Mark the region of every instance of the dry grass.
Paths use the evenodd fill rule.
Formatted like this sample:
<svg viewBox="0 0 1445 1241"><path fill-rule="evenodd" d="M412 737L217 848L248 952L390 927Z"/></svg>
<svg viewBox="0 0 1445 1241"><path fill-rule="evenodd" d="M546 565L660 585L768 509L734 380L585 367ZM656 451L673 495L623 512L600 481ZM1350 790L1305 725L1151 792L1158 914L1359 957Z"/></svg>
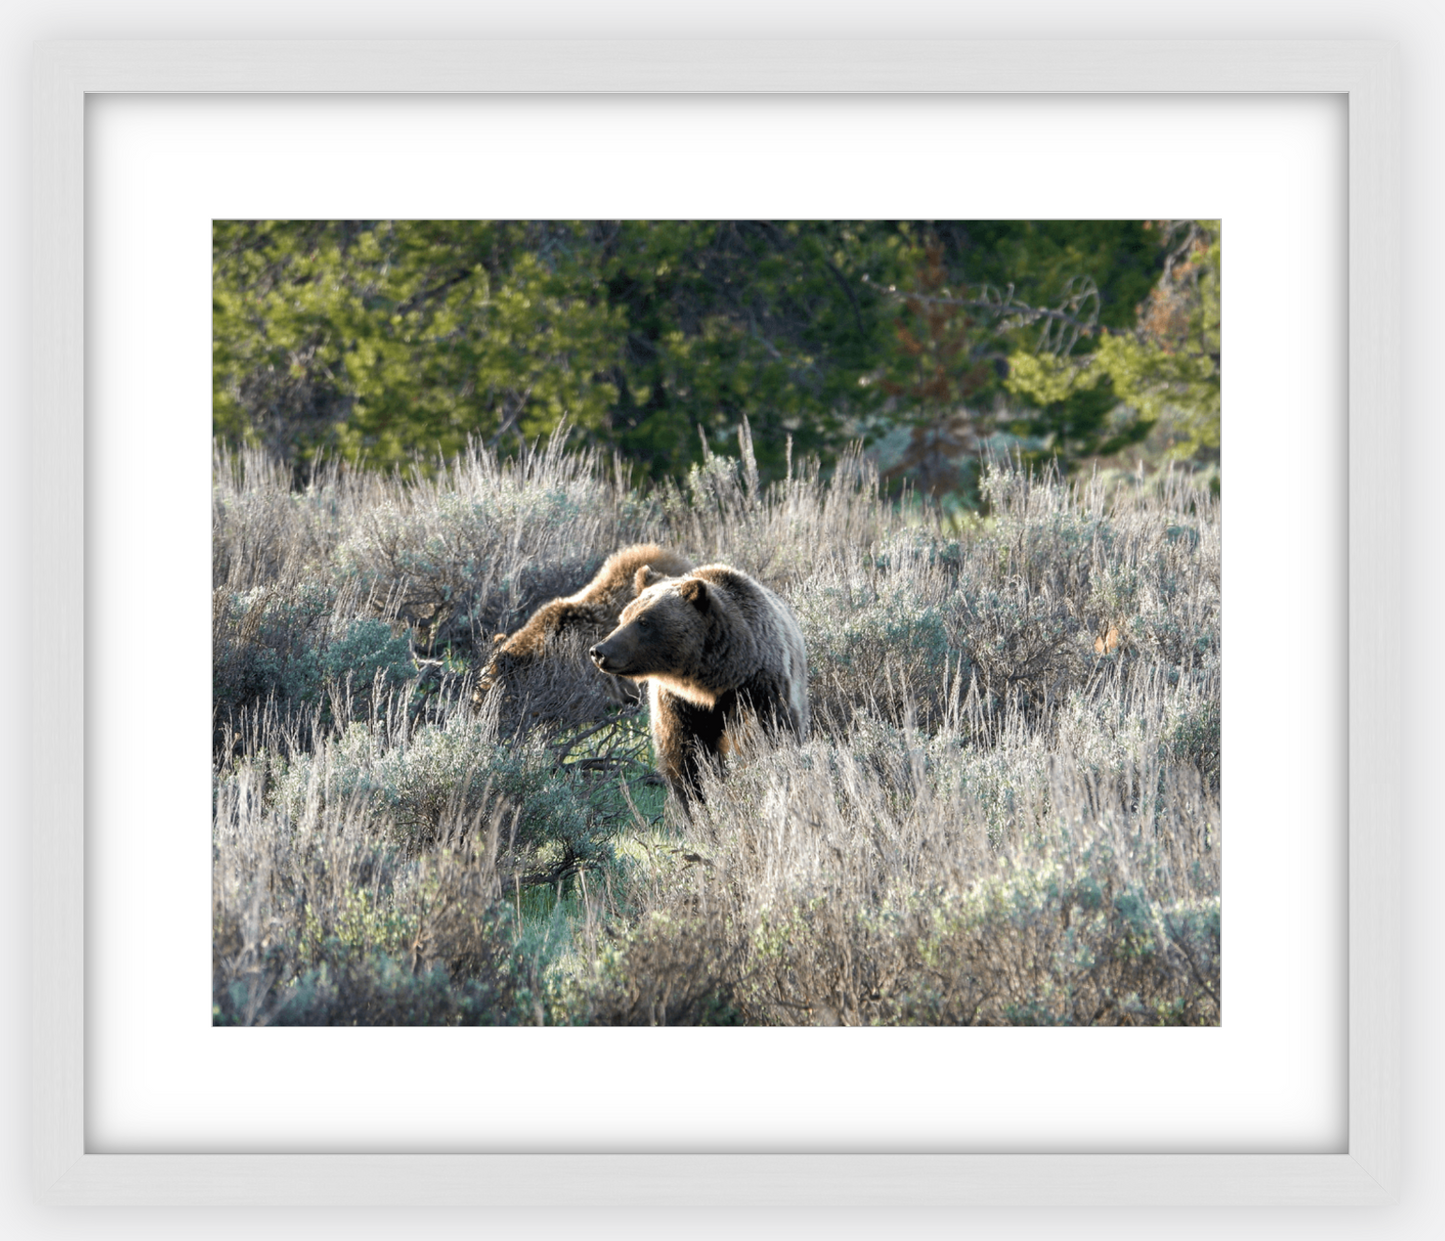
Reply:
<svg viewBox="0 0 1445 1241"><path fill-rule="evenodd" d="M1138 492L988 471L989 516L957 529L921 507L886 503L866 462L849 457L829 479L806 467L761 493L745 435L738 461L714 456L684 484L640 495L617 465L555 447L508 464L474 451L428 482L326 471L300 494L261 459L217 456L215 520L215 1015L218 1022L1211 1023L1219 1022L1219 517L1217 501L1178 478ZM724 559L756 575L795 607L808 642L815 735L806 746L761 747L737 756L689 824L669 810L651 768L644 712L609 701L575 652L561 652L536 684L472 698L493 632L514 629L537 604L583 585L611 550L646 539L703 562Z"/></svg>

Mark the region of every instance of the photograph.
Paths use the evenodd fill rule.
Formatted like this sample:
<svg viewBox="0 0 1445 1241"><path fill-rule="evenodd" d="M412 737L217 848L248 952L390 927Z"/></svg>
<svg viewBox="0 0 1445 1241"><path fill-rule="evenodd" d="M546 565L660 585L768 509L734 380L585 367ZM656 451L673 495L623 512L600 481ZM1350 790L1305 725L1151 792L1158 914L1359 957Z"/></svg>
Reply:
<svg viewBox="0 0 1445 1241"><path fill-rule="evenodd" d="M1221 1022L1221 220L214 220L212 222L212 1025L1220 1026Z"/></svg>

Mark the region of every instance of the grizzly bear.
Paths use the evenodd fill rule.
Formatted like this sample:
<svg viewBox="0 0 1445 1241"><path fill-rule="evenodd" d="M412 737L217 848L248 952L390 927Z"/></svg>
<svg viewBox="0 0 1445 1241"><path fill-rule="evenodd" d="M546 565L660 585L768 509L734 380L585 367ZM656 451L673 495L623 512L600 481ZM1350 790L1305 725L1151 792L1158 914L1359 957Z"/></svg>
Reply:
<svg viewBox="0 0 1445 1241"><path fill-rule="evenodd" d="M478 684L477 700L497 681L517 680L555 647L562 635L579 634L583 650L616 626L620 612L635 596L638 571L653 569L670 576L688 572L692 565L686 559L653 543L627 546L609 557L588 584L570 596L555 598L538 608L521 628L510 635L496 634L492 657ZM617 701L635 701L638 695L631 683L609 676L606 692Z"/></svg>
<svg viewBox="0 0 1445 1241"><path fill-rule="evenodd" d="M723 564L702 567L680 577L662 578L646 566L637 573L637 596L622 612L617 629L588 652L603 673L648 683L652 733L658 764L684 809L701 798L700 771L734 749L741 732L753 720L770 732L788 729L802 741L809 730L806 654L800 626L785 602L746 574Z"/></svg>

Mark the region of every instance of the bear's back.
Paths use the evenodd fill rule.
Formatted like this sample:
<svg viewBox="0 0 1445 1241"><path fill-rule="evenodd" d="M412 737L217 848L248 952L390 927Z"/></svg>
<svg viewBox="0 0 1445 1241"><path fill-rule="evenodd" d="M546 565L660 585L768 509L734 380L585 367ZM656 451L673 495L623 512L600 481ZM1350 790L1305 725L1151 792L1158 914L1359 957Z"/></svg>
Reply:
<svg viewBox="0 0 1445 1241"><path fill-rule="evenodd" d="M650 567L666 578L690 573L692 564L683 557L656 544L638 544L622 549L611 555L587 585L568 598L568 602L593 609L600 620L613 624L623 609L636 595L635 582L638 569Z"/></svg>

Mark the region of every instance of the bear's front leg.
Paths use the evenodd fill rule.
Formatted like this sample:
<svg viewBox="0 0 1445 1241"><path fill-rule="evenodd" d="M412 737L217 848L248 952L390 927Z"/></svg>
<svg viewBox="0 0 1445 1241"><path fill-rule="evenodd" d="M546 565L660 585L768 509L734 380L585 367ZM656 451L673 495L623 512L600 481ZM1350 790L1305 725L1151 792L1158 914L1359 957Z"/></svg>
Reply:
<svg viewBox="0 0 1445 1241"><path fill-rule="evenodd" d="M692 801L703 801L700 775L703 764L716 764L721 753L726 719L722 710L694 704L659 686L654 686L650 704L652 733L657 760L671 788L686 810Z"/></svg>

